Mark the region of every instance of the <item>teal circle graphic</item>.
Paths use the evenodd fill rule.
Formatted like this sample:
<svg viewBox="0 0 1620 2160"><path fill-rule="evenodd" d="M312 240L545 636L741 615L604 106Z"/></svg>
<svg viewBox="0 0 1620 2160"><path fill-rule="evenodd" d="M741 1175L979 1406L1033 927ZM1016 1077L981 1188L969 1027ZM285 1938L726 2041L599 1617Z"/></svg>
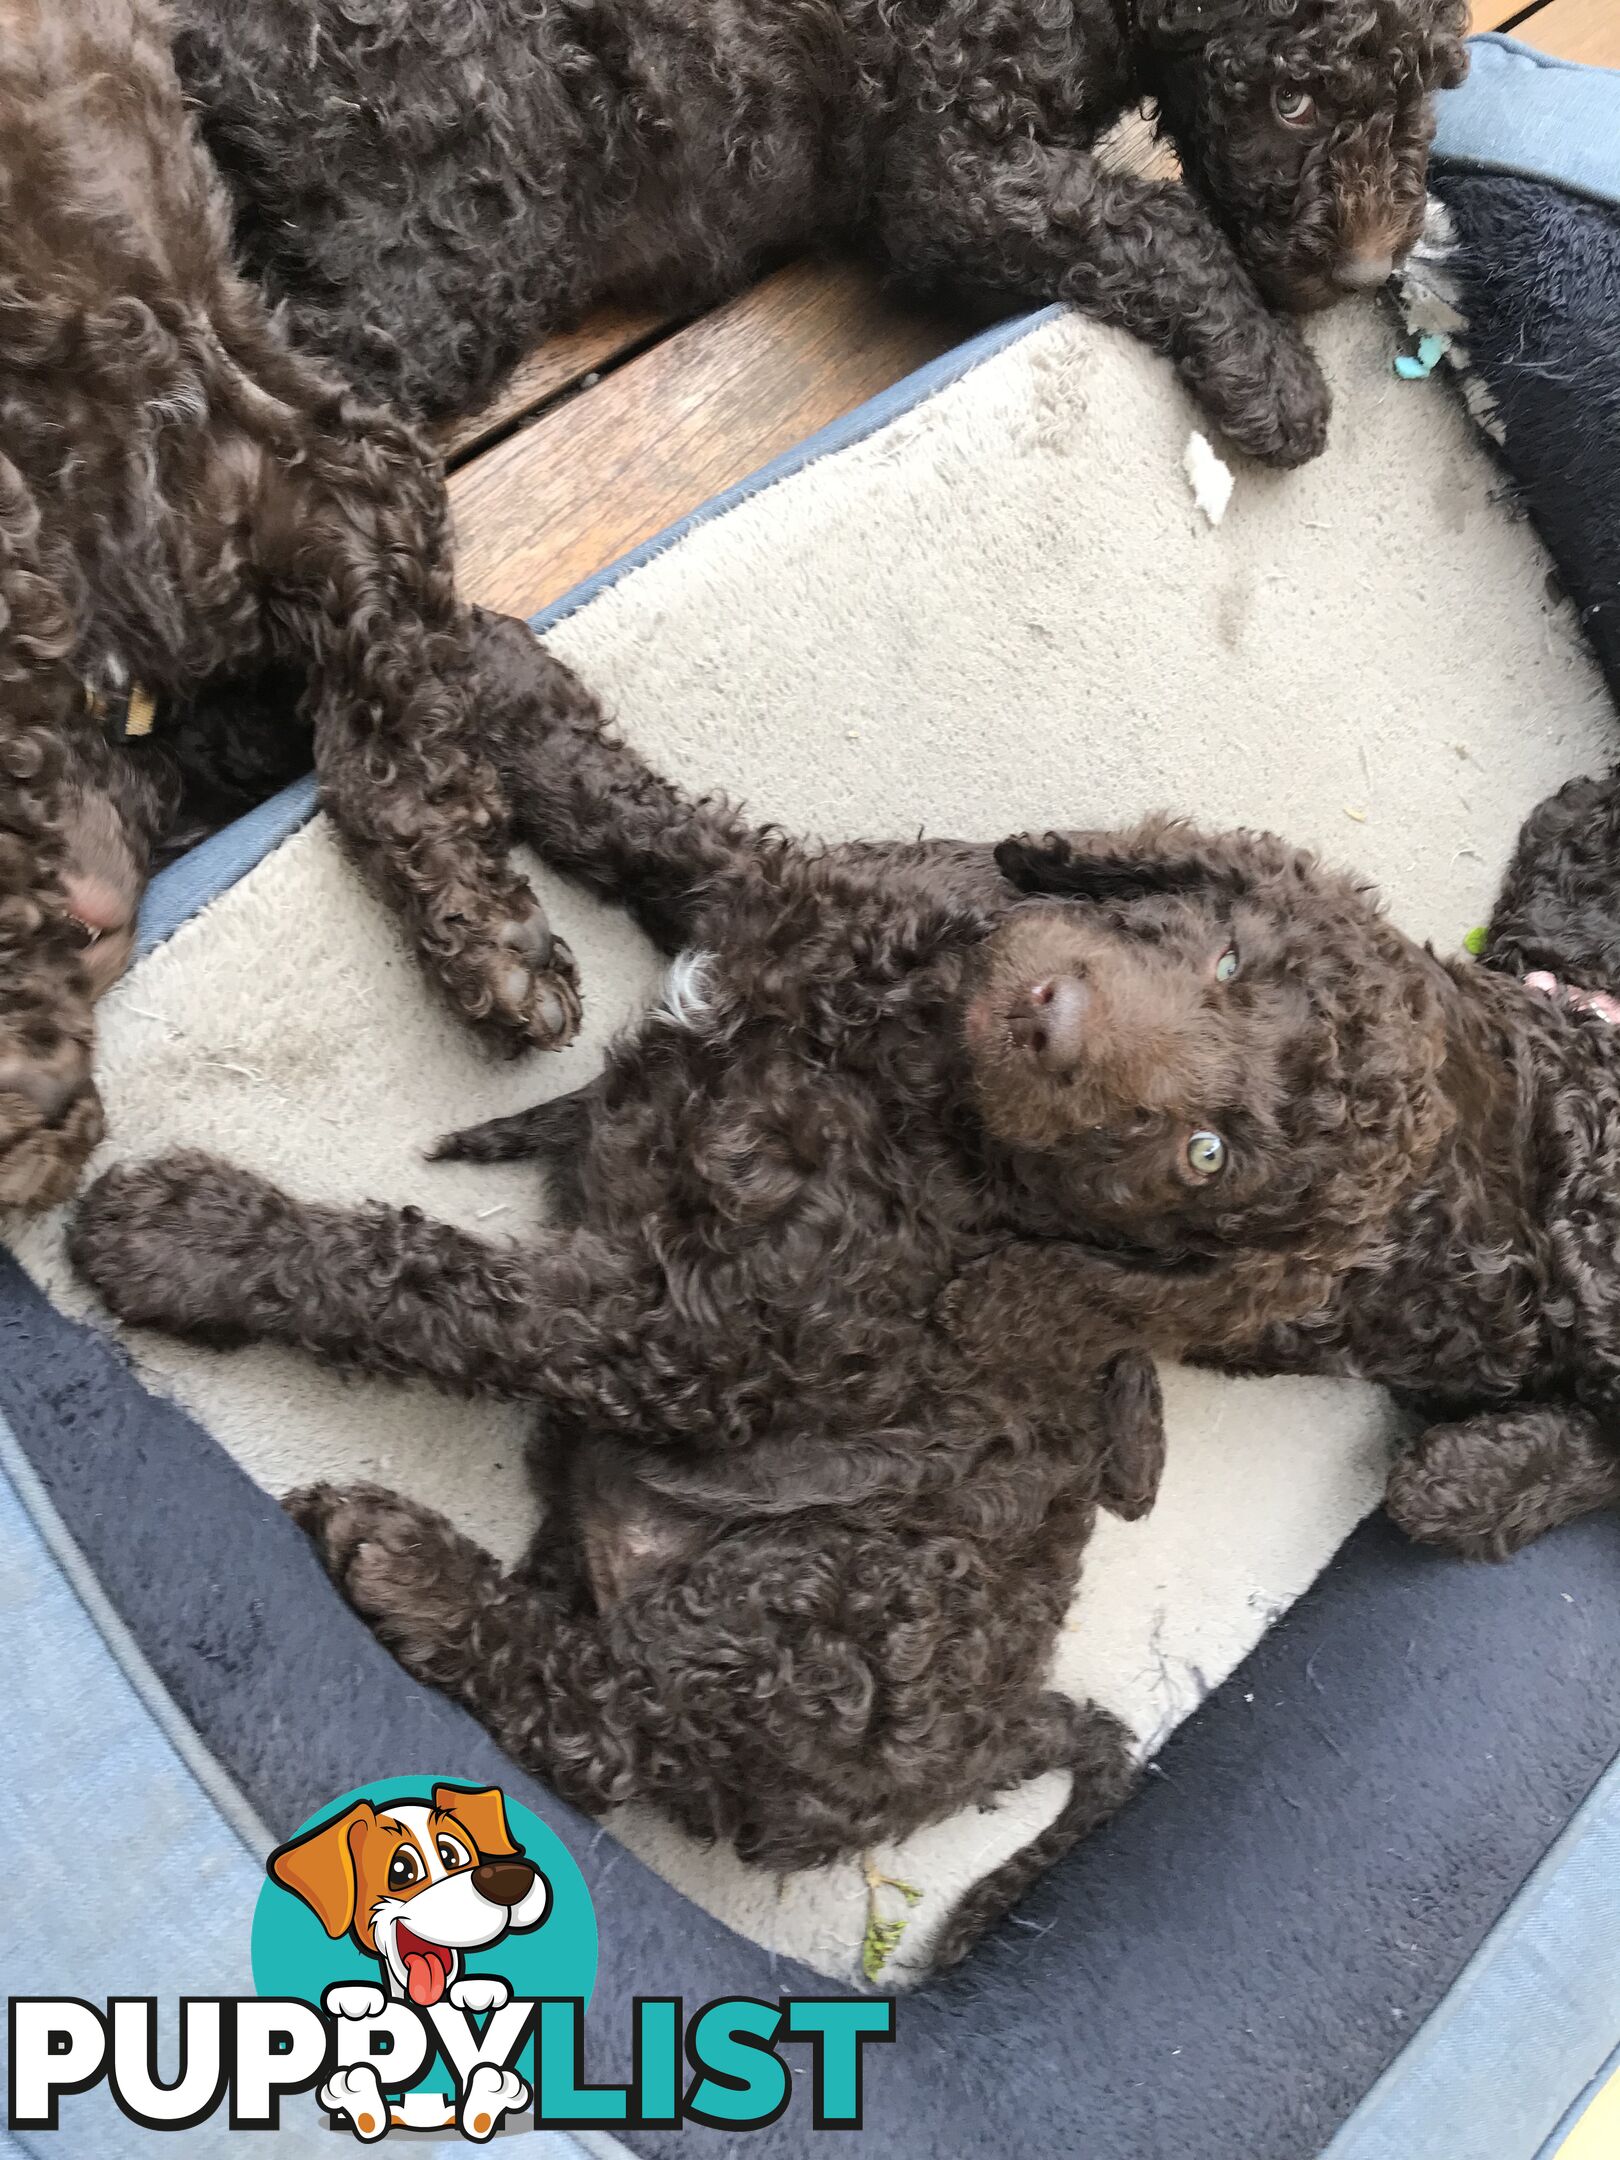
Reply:
<svg viewBox="0 0 1620 2160"><path fill-rule="evenodd" d="M598 1941L594 1911L583 1875L561 1839L529 1809L503 1793L506 1819L513 1842L550 1882L551 1902L538 1928L506 1934L488 1947L463 1954L466 1974L495 1974L506 1980L516 1998L575 1997L587 2004L597 1975ZM315 1911L293 1892L266 1875L255 1909L250 1951L254 1985L261 1996L296 1997L319 2007L325 1989L336 1983L363 1982L387 1986L380 1963L347 1934L332 1940ZM438 1773L377 1780L339 1796L298 1827L294 1840L336 1819L362 1799L384 1814L390 1804L428 1801L435 1786L484 1791L474 1781ZM413 2089L444 2089L448 2070L441 2060L433 2060ZM515 2067L533 2086L532 2041Z"/></svg>

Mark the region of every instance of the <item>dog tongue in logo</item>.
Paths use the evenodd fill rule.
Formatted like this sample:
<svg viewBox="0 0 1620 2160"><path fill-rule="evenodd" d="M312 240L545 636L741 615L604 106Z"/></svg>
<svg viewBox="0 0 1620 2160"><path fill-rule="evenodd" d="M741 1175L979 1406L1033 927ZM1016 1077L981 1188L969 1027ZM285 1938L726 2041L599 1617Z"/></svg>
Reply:
<svg viewBox="0 0 1620 2160"><path fill-rule="evenodd" d="M451 1954L442 1946L425 1942L402 1924L396 1932L396 1944L405 1967L408 1993L412 2002L421 2009L431 2007L441 1999L450 1978Z"/></svg>

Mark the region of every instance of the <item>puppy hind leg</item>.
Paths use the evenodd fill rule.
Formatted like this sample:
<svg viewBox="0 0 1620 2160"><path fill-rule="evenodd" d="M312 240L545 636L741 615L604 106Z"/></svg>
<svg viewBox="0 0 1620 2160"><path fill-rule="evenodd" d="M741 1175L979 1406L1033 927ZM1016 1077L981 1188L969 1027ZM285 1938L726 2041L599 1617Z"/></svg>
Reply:
<svg viewBox="0 0 1620 2160"><path fill-rule="evenodd" d="M565 1798L594 1814L637 1796L641 1788L638 1739L645 1689L617 1671L602 1628L589 1617L568 1618L432 1510L375 1486L317 1485L289 1493L283 1505L312 1539L334 1583L408 1672L460 1702L522 1766L547 1779Z"/></svg>
<svg viewBox="0 0 1620 2160"><path fill-rule="evenodd" d="M1620 1436L1586 1411L1572 1405L1536 1404L1512 1407L1429 1428L1392 1467L1385 1502L1392 1520L1413 1539L1470 1558L1504 1560L1543 1533L1598 1509L1620 1503Z"/></svg>

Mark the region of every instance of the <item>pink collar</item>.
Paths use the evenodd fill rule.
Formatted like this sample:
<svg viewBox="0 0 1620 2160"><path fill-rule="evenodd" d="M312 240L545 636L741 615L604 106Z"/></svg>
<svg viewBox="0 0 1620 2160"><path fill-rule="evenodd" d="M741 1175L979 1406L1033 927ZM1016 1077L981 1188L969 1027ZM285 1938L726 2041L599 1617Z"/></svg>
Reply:
<svg viewBox="0 0 1620 2160"><path fill-rule="evenodd" d="M1620 1024L1620 999L1608 993L1583 989L1577 986L1564 984L1548 971L1536 970L1523 977L1524 986L1527 990L1564 1005L1573 1011L1593 1014L1609 1024Z"/></svg>

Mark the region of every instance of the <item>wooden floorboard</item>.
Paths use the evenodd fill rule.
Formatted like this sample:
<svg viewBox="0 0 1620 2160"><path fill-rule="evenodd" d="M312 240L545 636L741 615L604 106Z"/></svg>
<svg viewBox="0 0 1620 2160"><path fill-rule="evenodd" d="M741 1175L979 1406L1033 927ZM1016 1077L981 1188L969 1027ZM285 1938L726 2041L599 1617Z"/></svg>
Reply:
<svg viewBox="0 0 1620 2160"><path fill-rule="evenodd" d="M859 266L799 263L699 320L679 325L653 311L601 310L575 331L546 340L487 410L439 437L452 473L463 588L471 599L517 614L529 614L971 333L980 321L964 311L923 307L895 297ZM1475 30L1513 26L1513 35L1557 57L1620 68L1620 0L1545 0L1519 22L1525 0L1473 0ZM1174 179L1177 163L1144 114L1127 115L1098 148L1107 162L1145 177Z"/></svg>
<svg viewBox="0 0 1620 2160"><path fill-rule="evenodd" d="M1523 11L1527 0L1475 0L1470 12L1470 27L1475 32L1487 32L1501 29L1513 16Z"/></svg>
<svg viewBox="0 0 1620 2160"><path fill-rule="evenodd" d="M467 598L510 614L527 615L971 333L977 321L951 309L926 307L894 297L864 267L797 263L614 370L586 393L558 404L451 475L461 583Z"/></svg>
<svg viewBox="0 0 1620 2160"><path fill-rule="evenodd" d="M1596 66L1620 69L1620 0L1551 0L1514 29L1513 36L1555 57Z"/></svg>
<svg viewBox="0 0 1620 2160"><path fill-rule="evenodd" d="M547 337L517 369L491 403L474 415L436 431L436 442L448 464L460 462L530 413L593 374L612 367L671 324L671 318L658 311L611 306L596 311L575 329Z"/></svg>

